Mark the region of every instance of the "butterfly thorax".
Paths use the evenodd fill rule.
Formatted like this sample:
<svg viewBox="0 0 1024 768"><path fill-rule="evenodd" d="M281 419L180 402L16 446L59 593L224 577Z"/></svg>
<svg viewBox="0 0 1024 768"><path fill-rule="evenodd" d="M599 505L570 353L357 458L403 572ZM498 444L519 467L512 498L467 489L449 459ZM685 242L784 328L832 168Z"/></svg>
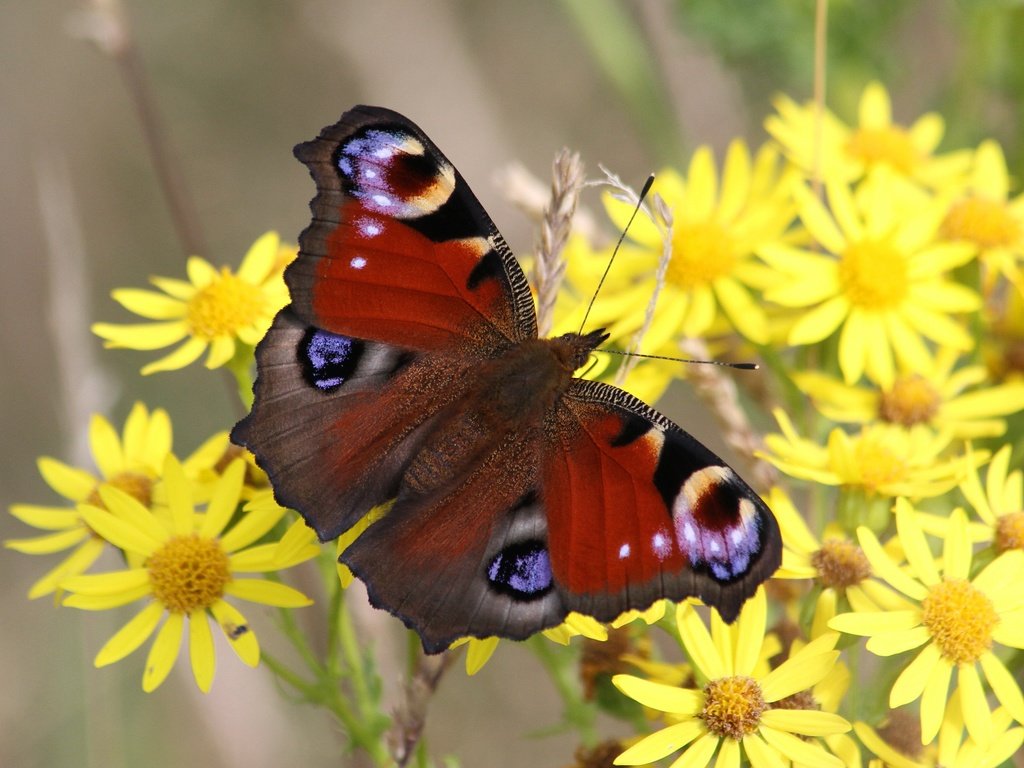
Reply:
<svg viewBox="0 0 1024 768"><path fill-rule="evenodd" d="M476 367L473 383L460 399L435 418L430 435L409 466L403 483L407 490L417 494L435 494L459 485L495 455L513 453L522 463L522 473L532 473L536 458L522 454L526 445L537 446L551 420L557 403L571 385L574 372L586 362L591 351L607 337L603 330L583 335L571 334L549 339L530 338L517 343Z"/></svg>

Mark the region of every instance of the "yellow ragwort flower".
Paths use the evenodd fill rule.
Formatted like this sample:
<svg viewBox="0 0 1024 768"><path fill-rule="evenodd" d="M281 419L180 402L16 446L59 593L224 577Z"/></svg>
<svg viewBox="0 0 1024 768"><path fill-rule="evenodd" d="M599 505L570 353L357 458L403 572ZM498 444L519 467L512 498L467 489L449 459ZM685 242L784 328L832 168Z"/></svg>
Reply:
<svg viewBox="0 0 1024 768"><path fill-rule="evenodd" d="M150 505L166 458L172 448L172 426L166 411L156 408L151 414L143 403L136 403L127 417L121 437L108 420L96 413L92 416L89 432L89 442L97 473L74 467L51 457L41 457L38 461L39 471L46 483L58 494L72 503L103 504L98 491L102 485L108 485L120 489L144 505ZM37 537L6 540L4 546L26 554L50 554L72 549L71 554L32 585L29 592L30 599L54 593L62 579L85 572L99 557L106 544L105 539L85 522L77 508L19 504L10 507L11 514L26 524L50 532Z"/></svg>
<svg viewBox="0 0 1024 768"><path fill-rule="evenodd" d="M1024 381L991 385L985 366L978 365L956 366L961 353L948 347L941 347L929 367L913 369L899 366L900 370L889 387L873 384L851 385L826 374L814 371L802 371L792 374L796 385L810 397L816 409L833 422L867 424L878 421L909 427L924 424L938 431L948 431L954 438L965 439L1000 436L1006 432L1006 416L1024 410Z"/></svg>
<svg viewBox="0 0 1024 768"><path fill-rule="evenodd" d="M160 349L185 340L178 348L164 357L143 367L142 374L184 368L209 350L205 367L215 368L225 365L236 355L236 342L252 346L262 338L276 313L288 302L288 291L282 277L283 268L296 252L295 248L281 245L277 233L269 232L258 239L247 252L237 273L225 266L218 270L199 256L191 256L187 263L188 281L154 276L150 281L163 292L139 289L116 289L113 298L130 311L154 322L127 325L96 322L92 327L93 332L105 340L107 348L126 348L140 350Z"/></svg>
<svg viewBox="0 0 1024 768"><path fill-rule="evenodd" d="M961 185L970 161L970 152L958 151L942 155L936 154L945 130L943 118L935 112L920 117L908 128L893 121L890 96L884 86L876 81L865 86L860 99L857 125L852 127L845 124L827 109L820 111L812 101L800 106L786 96L776 97L775 104L778 114L767 117L765 128L779 144L788 158L809 178L837 178L853 182L876 168L883 167L931 188L942 189L956 188Z"/></svg>
<svg viewBox="0 0 1024 768"><path fill-rule="evenodd" d="M794 188L801 220L822 251L794 247L781 242L763 245L758 253L784 277L778 286L767 289L764 298L802 313L790 330L788 342L793 345L816 344L839 330L838 364L846 383L854 383L865 373L882 387L891 388L896 376L893 355L909 370L929 369L933 361L923 338L960 350L970 350L975 342L954 316L980 309L980 298L971 290L948 279L948 271L973 259L975 248L970 243L938 240L938 229L946 206L936 199L915 207L915 212L897 215L890 176L880 176L856 202L847 183L833 178L827 180L828 209L806 186Z"/></svg>
<svg viewBox="0 0 1024 768"><path fill-rule="evenodd" d="M713 611L711 634L691 604L681 603L677 609L678 634L703 684L702 688L686 688L627 675L615 675L611 681L621 692L649 708L665 713L672 724L638 741L614 760L616 765L647 765L682 749L676 764L704 768L717 753L716 766L739 766L743 753L753 765L784 765L789 761L812 766L843 768L845 761L827 751L817 739L850 730L847 721L835 713L821 711L809 700L798 706L791 697L815 686L835 667L839 653L833 650L838 635L829 631L795 652L775 670L765 671L761 652L765 640L766 604L763 587L745 604L735 625L727 626Z"/></svg>
<svg viewBox="0 0 1024 768"><path fill-rule="evenodd" d="M1024 288L1020 267L1021 262L1024 258L1024 193L1009 199L1010 180L1003 151L997 142L989 140L982 143L976 151L966 194L951 205L942 226L943 235L950 240L964 240L972 243L978 248L980 260L984 268L983 282L986 293L991 291L999 275Z"/></svg>
<svg viewBox="0 0 1024 768"><path fill-rule="evenodd" d="M896 522L899 540L908 562L903 568L885 553L874 534L866 528L857 529L861 546L876 572L915 604L906 610L856 611L837 616L828 624L834 630L868 637L867 649L878 656L891 656L921 649L897 678L890 692L889 706L895 708L920 699L921 743L930 743L938 733L944 717L951 679L955 669L966 726L973 740L987 748L993 739L992 719L978 668L999 701L1017 721L1024 722L1024 699L1019 685L993 650L997 645L1024 649L1024 595L1018 587L1024 578L1024 551L1005 552L972 577L972 545L968 535L966 514L960 509L952 513L941 560L937 563L910 503L900 498L896 505Z"/></svg>
<svg viewBox="0 0 1024 768"><path fill-rule="evenodd" d="M623 335L643 326L649 300L656 290L658 268L667 240L670 236L671 256L652 321L644 340L645 351L655 352L665 343L683 337L700 337L708 334L720 312L743 337L761 345L767 342L767 321L757 296L774 276L753 255L759 245L780 238L795 214L788 190L793 177L780 169L776 150L763 147L752 160L747 146L738 139L730 145L720 178L710 149L702 146L694 153L686 177L669 168L658 174L651 191L661 196L672 215L671 232L661 229L650 219L639 215L627 232L627 238L638 247L621 251L610 276L619 289L600 294L593 313L595 322ZM617 227L624 229L634 206L609 194L604 197L607 213ZM594 285L606 263L601 259L591 259L586 265L591 274L585 281L575 270L572 277L576 285Z"/></svg>
<svg viewBox="0 0 1024 768"><path fill-rule="evenodd" d="M156 632L145 666L142 683L144 691L153 691L166 679L177 657L183 637L187 632L191 666L198 688L208 692L214 676L215 658L210 618L218 625L241 660L252 667L259 662L259 644L244 614L226 600L227 596L271 606L298 607L312 602L297 590L275 581L237 577L244 573L277 571L314 557L319 551L313 534L300 520L291 526L279 542L251 546L277 524L287 511L275 504L269 491L247 504L245 514L228 529L239 505L245 465L241 459L231 463L218 482L205 512L197 512L192 501L192 486L176 458L169 454L163 472L169 507L169 516L157 516L130 495L108 485L98 491L105 508L84 504L79 508L87 525L130 556L128 562L140 565L109 573L72 576L59 586L70 593L63 604L85 610L104 610L144 599L148 603L103 646L94 662L99 668L127 657Z"/></svg>
<svg viewBox="0 0 1024 768"><path fill-rule="evenodd" d="M970 460L979 460L984 455L977 452L960 457L947 458L942 455L952 442L950 434L937 434L920 425L909 429L883 424L869 424L852 436L838 427L832 430L824 446L799 435L788 416L777 408L774 413L783 434L768 434L764 441L769 452L760 455L789 476L858 491L868 496L923 498L940 495L956 486L966 475Z"/></svg>
<svg viewBox="0 0 1024 768"><path fill-rule="evenodd" d="M871 565L860 546L846 535L836 523L829 523L820 538L814 535L788 495L778 487L772 487L767 500L779 524L783 542L783 564L772 578L793 579L811 578L820 585L822 595L833 601L840 599L856 610L876 610L907 607L908 603L874 574Z"/></svg>

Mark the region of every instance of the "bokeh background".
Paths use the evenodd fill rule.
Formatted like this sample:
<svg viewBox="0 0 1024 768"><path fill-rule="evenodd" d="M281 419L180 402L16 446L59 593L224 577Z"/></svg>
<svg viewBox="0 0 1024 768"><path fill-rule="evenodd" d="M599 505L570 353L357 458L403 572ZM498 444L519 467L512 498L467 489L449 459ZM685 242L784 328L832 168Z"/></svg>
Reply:
<svg viewBox="0 0 1024 768"><path fill-rule="evenodd" d="M551 0L483 1L181 0L171 3L129 2L124 4L162 126L198 216L206 259L235 266L250 243L268 228L293 241L307 221L311 181L290 150L358 101L389 106L415 119L458 166L517 252L529 252L533 225L506 200L494 175L513 160L545 178L554 152L564 144L579 151L592 171L602 162L636 186L659 165L683 166L698 143L722 149L737 135L758 146L773 95L783 91L802 101L810 96L814 75L813 0ZM108 296L116 286L143 286L149 274L183 275L184 257L118 66L92 39L107 34L94 5L69 0L0 3L0 189L3 211L0 227L0 509L16 502L57 503L35 468L35 456L48 455L89 467L86 436L89 413L102 411L119 426L134 400L169 409L179 455L236 419L234 399L202 367L141 379L136 371L155 354L103 350L87 329L92 320L130 321ZM338 766L342 737L323 714L285 700L264 670L250 671L225 653L211 694L198 694L183 661L156 695L141 693L142 651L107 669L93 670L91 658L128 614L87 614L24 598L30 584L55 560L0 552L0 766ZM890 0L884 3L831 2L829 9L828 104L849 120L864 83L879 78L891 89L896 117L905 121L934 108L947 118L947 147L970 146L989 135L1002 141L1014 176L1021 176L1024 100L1024 11L1019 3L984 0ZM574 744L557 730L560 704L526 649L506 644L474 679L455 667L433 701L427 732L432 755L457 754L466 766L569 765ZM360 614L366 636L397 657L404 646L395 621L368 609ZM702 421L682 390L661 407L719 450L712 424ZM271 617L250 609L261 640L273 646ZM33 531L3 514L0 537L27 536ZM388 691L398 690L397 666L383 670Z"/></svg>

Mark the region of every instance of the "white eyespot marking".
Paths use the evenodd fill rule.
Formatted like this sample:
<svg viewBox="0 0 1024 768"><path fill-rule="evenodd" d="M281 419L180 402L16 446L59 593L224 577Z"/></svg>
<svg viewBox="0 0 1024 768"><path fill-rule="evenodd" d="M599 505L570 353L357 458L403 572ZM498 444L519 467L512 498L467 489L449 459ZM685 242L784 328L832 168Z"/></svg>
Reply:
<svg viewBox="0 0 1024 768"><path fill-rule="evenodd" d="M693 523L687 520L682 527L682 537L685 542L689 544L694 544L697 540L697 533Z"/></svg>
<svg viewBox="0 0 1024 768"><path fill-rule="evenodd" d="M368 219L362 219L357 222L358 229L361 235L367 238L375 237L379 235L383 232L383 228L378 222Z"/></svg>
<svg viewBox="0 0 1024 768"><path fill-rule="evenodd" d="M352 164L350 160L346 157L341 157L338 161L338 166L342 173L351 178L353 171Z"/></svg>
<svg viewBox="0 0 1024 768"><path fill-rule="evenodd" d="M350 266L355 269L361 269L365 267L367 263L367 259L362 256L354 256L350 262Z"/></svg>
<svg viewBox="0 0 1024 768"><path fill-rule="evenodd" d="M623 543L620 547L618 553L619 559L623 559L627 558L630 554L631 549L629 543Z"/></svg>
<svg viewBox="0 0 1024 768"><path fill-rule="evenodd" d="M372 195L371 200L379 206L383 208L387 208L392 206L392 200L387 196L379 193Z"/></svg>
<svg viewBox="0 0 1024 768"><path fill-rule="evenodd" d="M665 559L671 552L671 543L665 531L659 531L653 535L651 542L652 549L655 555L660 559Z"/></svg>
<svg viewBox="0 0 1024 768"><path fill-rule="evenodd" d="M374 157L382 159L389 159L394 156L395 151L394 147L385 145L383 145L375 149L372 153ZM394 136L391 140L395 140Z"/></svg>
<svg viewBox="0 0 1024 768"><path fill-rule="evenodd" d="M368 168L363 170L363 177L367 179L376 179L378 175L375 169Z"/></svg>

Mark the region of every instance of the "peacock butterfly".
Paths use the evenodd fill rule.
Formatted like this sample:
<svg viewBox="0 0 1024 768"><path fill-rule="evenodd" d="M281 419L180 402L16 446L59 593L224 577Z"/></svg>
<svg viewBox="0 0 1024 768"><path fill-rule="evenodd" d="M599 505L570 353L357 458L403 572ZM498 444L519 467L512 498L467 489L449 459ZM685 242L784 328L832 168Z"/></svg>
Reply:
<svg viewBox="0 0 1024 768"><path fill-rule="evenodd" d="M393 506L346 549L339 559L365 582L372 604L390 611L418 633L428 654L439 652L460 636L523 638L559 623L573 610L607 622L629 609L643 609L661 598L701 597L728 621L780 563L780 534L772 513L754 491L716 455L662 414L615 386L572 377L607 335L601 331L539 339L534 304L525 275L499 232L454 166L413 122L388 109L358 105L294 152L311 172L318 191L311 203L312 222L300 236L300 253L284 274L292 297L256 349L258 371L253 409L233 430L232 440L250 449L269 474L279 502L299 511L324 542L350 529L371 508L393 499Z"/></svg>

